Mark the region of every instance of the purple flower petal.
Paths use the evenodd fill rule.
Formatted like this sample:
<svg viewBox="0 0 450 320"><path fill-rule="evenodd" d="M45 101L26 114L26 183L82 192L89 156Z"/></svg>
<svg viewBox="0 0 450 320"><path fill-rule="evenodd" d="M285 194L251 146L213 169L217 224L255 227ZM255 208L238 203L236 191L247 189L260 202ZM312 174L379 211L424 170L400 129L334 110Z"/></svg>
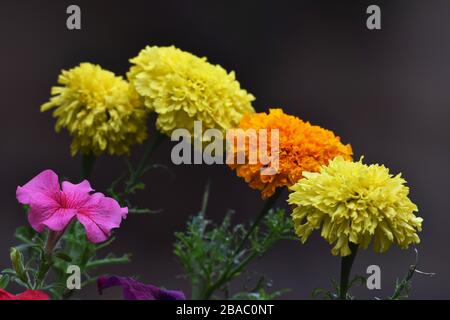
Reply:
<svg viewBox="0 0 450 320"><path fill-rule="evenodd" d="M137 281L131 278L125 277L112 276L110 277L101 277L97 280L97 284L99 292L99 294L103 294L103 290L114 286L118 286L122 287L123 294L124 300L185 300L185 296L182 291L168 290L162 289L152 285L147 285Z"/></svg>

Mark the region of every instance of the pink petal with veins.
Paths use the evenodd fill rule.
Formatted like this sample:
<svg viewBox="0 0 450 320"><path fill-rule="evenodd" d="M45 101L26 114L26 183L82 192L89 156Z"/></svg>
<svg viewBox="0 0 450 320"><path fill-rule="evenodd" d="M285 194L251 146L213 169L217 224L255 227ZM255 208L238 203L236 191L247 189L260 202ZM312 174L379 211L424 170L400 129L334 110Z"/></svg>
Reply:
<svg viewBox="0 0 450 320"><path fill-rule="evenodd" d="M94 191L91 187L89 182L85 180L78 184L73 184L67 181L62 182L62 190L60 189L57 174L50 170L45 170L22 187L17 188L16 195L19 202L30 206L28 218L30 224L36 231L41 232L47 228L53 231L61 231L65 229L72 219L76 218L85 228L87 236L90 241L95 243L107 240L111 233L111 230L119 227L123 218L125 218L128 211L127 207L121 208L118 202L112 198L107 197L101 193L91 193Z"/></svg>

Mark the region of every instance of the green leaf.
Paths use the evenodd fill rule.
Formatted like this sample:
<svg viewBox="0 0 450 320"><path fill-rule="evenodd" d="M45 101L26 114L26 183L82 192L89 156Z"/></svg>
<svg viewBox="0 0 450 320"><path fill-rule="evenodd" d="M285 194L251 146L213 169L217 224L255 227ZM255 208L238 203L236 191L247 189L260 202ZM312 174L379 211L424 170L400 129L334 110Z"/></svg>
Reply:
<svg viewBox="0 0 450 320"><path fill-rule="evenodd" d="M133 190L144 190L145 188L145 184L143 182L139 182L141 183L138 183L133 186Z"/></svg>
<svg viewBox="0 0 450 320"><path fill-rule="evenodd" d="M58 258L67 262L72 262L72 258L70 256L63 252L58 252L54 255Z"/></svg>
<svg viewBox="0 0 450 320"><path fill-rule="evenodd" d="M0 289L3 289L7 287L9 283L10 277L7 275L0 275Z"/></svg>
<svg viewBox="0 0 450 320"><path fill-rule="evenodd" d="M429 276L434 276L436 273L429 273L417 270L417 266L419 261L419 253L417 249L418 248L414 248L415 256L415 263L410 266L407 273L400 282L397 278L394 292L392 296L388 297L389 300L395 300L408 299L410 291L412 287L412 282L413 276L417 273Z"/></svg>
<svg viewBox="0 0 450 320"><path fill-rule="evenodd" d="M26 273L24 265L23 256L21 252L17 248L13 247L10 250L10 257L12 265L13 268L15 272L20 280L26 283L28 283L28 277Z"/></svg>
<svg viewBox="0 0 450 320"><path fill-rule="evenodd" d="M18 227L15 232L15 237L22 242L30 245L34 245L36 244L33 240L33 239L37 234L31 227L25 226L20 226L22 227Z"/></svg>
<svg viewBox="0 0 450 320"><path fill-rule="evenodd" d="M130 261L129 256L117 257L110 255L104 258L101 255L101 250L105 248L114 241L114 236L102 243L98 244L92 243L87 239L85 229L79 222L73 222L67 229L60 242L60 249L54 252L51 267L53 275L51 282L42 283L42 288L49 288L53 298L58 299L65 299L76 293L76 291L71 291L67 293L66 283L67 277L67 269L70 264L79 266L83 273L83 277L87 276L86 270L91 269L98 268L120 263L126 263ZM101 270L101 275L105 272ZM94 273L92 276L96 276Z"/></svg>
<svg viewBox="0 0 450 320"><path fill-rule="evenodd" d="M19 285L26 288L30 288L30 287L27 283L23 281L18 278L13 278L12 280Z"/></svg>
<svg viewBox="0 0 450 320"><path fill-rule="evenodd" d="M355 286L360 285L364 285L366 283L367 279L366 277L358 275L356 275L349 283L348 288L349 286L349 289L354 287Z"/></svg>
<svg viewBox="0 0 450 320"><path fill-rule="evenodd" d="M9 275L11 277L15 277L16 275L16 273L13 269L9 268L5 268L7 269L3 269L0 273L0 275Z"/></svg>
<svg viewBox="0 0 450 320"><path fill-rule="evenodd" d="M227 213L221 224L217 225L206 219L204 211L207 205L203 205L199 214L191 218L185 231L175 233L176 241L174 248L174 252L184 269L187 277L190 281L193 288L192 299L207 299L216 291L226 288L229 282L241 275L246 273L246 269L250 262L267 252L277 241L290 238L293 234L292 222L283 209L270 210L260 226L256 228L246 244L242 247L242 242L247 232L247 227L240 224L232 227L231 220L232 212ZM259 289L252 293L251 297L260 294Z"/></svg>

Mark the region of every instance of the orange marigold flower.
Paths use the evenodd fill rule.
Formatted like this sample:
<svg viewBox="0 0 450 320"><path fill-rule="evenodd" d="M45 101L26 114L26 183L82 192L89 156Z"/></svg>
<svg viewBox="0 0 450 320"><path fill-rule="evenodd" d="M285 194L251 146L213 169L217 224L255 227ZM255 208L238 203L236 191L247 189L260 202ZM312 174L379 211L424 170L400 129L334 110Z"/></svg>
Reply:
<svg viewBox="0 0 450 320"><path fill-rule="evenodd" d="M262 129L267 129L267 137L271 136L271 130L279 129L279 143L278 152L279 166L276 174L270 175L261 175L261 169L265 166L258 161L252 164L248 162L250 144L246 141L245 148L245 164L228 164L231 168L236 170L237 176L244 178L251 188L261 190L262 198L266 199L275 193L276 188L292 185L302 178L303 171L312 172L318 172L322 165L327 165L329 161L338 156L352 160L352 149L350 144L345 145L341 143L340 138L331 131L303 121L297 117L285 114L281 109L270 109L268 114L262 113L245 114L238 127L243 130L252 129L257 130ZM271 157L271 139L267 138L267 154ZM238 148L233 149L234 154L239 153Z"/></svg>

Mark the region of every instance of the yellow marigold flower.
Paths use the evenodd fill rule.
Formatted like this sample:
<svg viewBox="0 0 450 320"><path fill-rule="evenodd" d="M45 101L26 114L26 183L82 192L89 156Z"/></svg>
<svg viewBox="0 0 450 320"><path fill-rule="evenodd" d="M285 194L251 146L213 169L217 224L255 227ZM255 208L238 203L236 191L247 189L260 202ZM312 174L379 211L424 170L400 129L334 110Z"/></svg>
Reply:
<svg viewBox="0 0 450 320"><path fill-rule="evenodd" d="M297 234L303 243L307 240L313 230L322 227L321 235L328 243L335 244L331 254L345 256L350 255L349 241L366 249L372 240L375 252L385 252L394 241L402 248L407 248L410 244L421 242L416 232L421 230L423 219L415 216L414 212L418 211L417 206L408 198L409 188L405 185L406 181L399 175L393 176L386 167L376 164L370 166L363 164L361 160L357 162L346 161L342 158L338 157L322 168L319 173L304 172L304 178L290 188L292 191L287 202L293 206L292 216Z"/></svg>
<svg viewBox="0 0 450 320"><path fill-rule="evenodd" d="M158 113L156 124L159 131L169 136L175 128L186 128L193 134L193 125L196 120L202 121L203 128L207 129L212 128L220 129L224 132L227 128L234 127L238 124L243 114L254 111L251 103L254 99L253 95L240 88L240 84L235 78L234 72L227 73L221 66L208 63L206 58L201 58L172 46L168 47L147 46L137 56L129 61L134 64L127 75L130 82L144 99L145 105L152 111Z"/></svg>
<svg viewBox="0 0 450 320"><path fill-rule="evenodd" d="M116 76L111 72L103 69L99 66L88 63L83 63L71 70L63 70L58 79L59 86L53 87L51 91L52 95L51 100L41 106L41 112L54 108L53 116L57 119L55 129L58 133L64 127L72 136L71 152L73 156L78 152L86 154L91 152L97 155L106 152L112 155L119 155L129 153L131 145L143 142L147 136L147 130L146 125L147 113L138 95L128 82L121 77Z"/></svg>
<svg viewBox="0 0 450 320"><path fill-rule="evenodd" d="M290 186L297 182L302 176L302 171L318 171L322 165L327 164L329 161L337 156L342 156L347 159L351 159L352 153L352 149L350 145L344 145L340 142L340 138L335 136L333 132L303 121L296 117L285 114L281 109L270 109L268 114L264 113L259 113L244 115L238 127L244 130L251 129L268 129L267 135L270 136L270 130L275 129L279 129L279 144L278 151L279 167L276 175L261 175L260 171L263 166L260 162L252 164L247 161L243 164L230 164L231 168L236 170L238 176L244 178L251 188L261 190L262 198L266 199L275 193L276 188L286 186ZM269 157L271 148L270 139L267 139L267 146ZM246 143L246 158L248 159L249 143ZM235 149L235 153L239 151Z"/></svg>

